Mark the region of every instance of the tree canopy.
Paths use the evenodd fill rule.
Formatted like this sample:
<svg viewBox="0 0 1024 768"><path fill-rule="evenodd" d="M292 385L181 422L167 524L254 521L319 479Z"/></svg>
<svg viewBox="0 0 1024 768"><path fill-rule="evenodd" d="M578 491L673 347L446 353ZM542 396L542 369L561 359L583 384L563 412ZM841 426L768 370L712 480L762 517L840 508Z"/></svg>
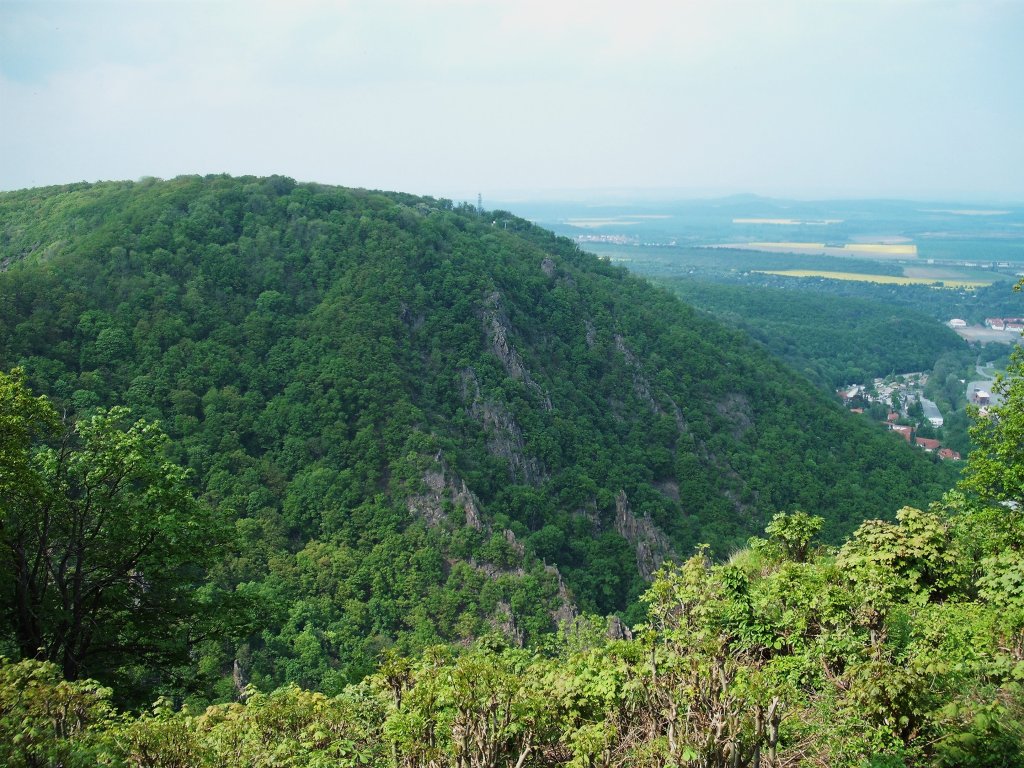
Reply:
<svg viewBox="0 0 1024 768"><path fill-rule="evenodd" d="M0 533L4 589L0 606L12 624L19 653L24 657L46 659L58 664L64 677L72 681L82 675L109 675L111 664L143 663L156 671L176 656L186 655L199 627L194 591L204 582L204 567L216 560L221 534L211 509L197 501L186 481L186 471L164 458L167 439L156 425L140 420L131 423L124 407L96 411L92 416L62 425L50 402L30 395L21 370L0 375L0 410L6 441L0 466L5 487Z"/></svg>

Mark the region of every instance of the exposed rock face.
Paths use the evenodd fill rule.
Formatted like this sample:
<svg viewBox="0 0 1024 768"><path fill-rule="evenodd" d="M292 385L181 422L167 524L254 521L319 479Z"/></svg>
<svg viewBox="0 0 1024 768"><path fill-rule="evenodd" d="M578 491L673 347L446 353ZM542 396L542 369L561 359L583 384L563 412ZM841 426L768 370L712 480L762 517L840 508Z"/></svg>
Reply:
<svg viewBox="0 0 1024 768"><path fill-rule="evenodd" d="M407 498L407 508L411 514L421 517L430 525L437 526L449 518L445 509L445 501L464 512L466 525L477 530L482 528L479 510L476 500L464 481L451 471L440 451L434 458L434 464L426 470L423 477L424 492Z"/></svg>
<svg viewBox="0 0 1024 768"><path fill-rule="evenodd" d="M632 371L634 393L641 401L645 402L655 415L662 415L664 410L654 396L650 382L644 372L642 363L627 345L622 335L616 334L614 338L616 348ZM681 409L673 398L661 392L661 397L666 400L680 434L688 433L688 427ZM586 340L589 347L593 348L596 334L592 325L588 320L586 324L587 332Z"/></svg>
<svg viewBox="0 0 1024 768"><path fill-rule="evenodd" d="M508 463L512 481L539 486L546 477L543 465L539 460L527 454L521 429L515 419L502 404L483 399L475 373L472 369L464 369L462 373L462 388L463 400L468 403L470 414L482 424L488 435L487 445L490 452Z"/></svg>
<svg viewBox="0 0 1024 768"><path fill-rule="evenodd" d="M633 387L634 392L641 401L645 402L655 415L660 415L664 412L653 397L650 384L643 371L642 366L639 360L626 344L624 338L617 333L614 337L616 349L623 355L628 366L632 369Z"/></svg>
<svg viewBox="0 0 1024 768"><path fill-rule="evenodd" d="M524 644L524 634L521 628L517 624L513 613L510 604L503 600L497 603L495 612L490 621L493 627L517 647L522 647Z"/></svg>
<svg viewBox="0 0 1024 768"><path fill-rule="evenodd" d="M621 515L620 505L617 501L617 530L637 548L638 569L646 580L672 551L667 538L649 519L637 520L635 525ZM654 415L664 415L667 408L681 436L691 434L682 410L671 397L661 393L657 399L640 360L626 343L623 336L616 334L614 338L616 348L632 371L634 395L645 403ZM725 422L730 433L735 440L740 440L753 425L751 403L744 394L734 393L724 396L716 405L717 412ZM735 488L742 488L742 478L729 463L727 457L712 455L703 440L695 440L692 449L703 462L714 466L722 478L727 478ZM738 493L726 487L722 492L741 516L747 515L747 508ZM675 501L679 501L678 485L668 483L658 488Z"/></svg>
<svg viewBox="0 0 1024 768"><path fill-rule="evenodd" d="M545 275L549 277L553 277L555 273L556 267L555 263L550 257L545 257L541 263L541 268Z"/></svg>
<svg viewBox="0 0 1024 768"><path fill-rule="evenodd" d="M425 315L421 313L414 316L406 303L402 302L400 306L400 320L412 331L419 330L423 325L425 321Z"/></svg>
<svg viewBox="0 0 1024 768"><path fill-rule="evenodd" d="M546 565L544 570L556 576L558 581L558 587L559 607L552 614L552 618L556 626L560 627L567 623L572 622L578 616L578 612L571 594L566 586L560 573L556 567L552 565Z"/></svg>
<svg viewBox="0 0 1024 768"><path fill-rule="evenodd" d="M639 519L632 511L627 497L624 491L620 491L616 498L616 507L615 530L634 546L638 571L645 580L649 581L665 559L675 556L668 538L647 515Z"/></svg>
<svg viewBox="0 0 1024 768"><path fill-rule="evenodd" d="M655 484L655 486L662 494L676 502L680 501L679 487L678 483L673 480L667 480Z"/></svg>
<svg viewBox="0 0 1024 768"><path fill-rule="evenodd" d="M721 398L715 405L716 411L729 424L732 437L737 441L743 438L753 424L752 406L749 399L745 394L737 393L730 393Z"/></svg>
<svg viewBox="0 0 1024 768"><path fill-rule="evenodd" d="M681 410L675 401L675 400L670 397L668 399L677 428L680 434L685 434L689 431L688 426Z"/></svg>
<svg viewBox="0 0 1024 768"><path fill-rule="evenodd" d="M632 630L620 620L618 616L613 615L608 618L608 625L606 635L609 640L633 640L633 635Z"/></svg>
<svg viewBox="0 0 1024 768"><path fill-rule="evenodd" d="M513 550L521 557L525 554L525 546L520 542L518 540L513 531L509 529L505 529L503 532L503 536Z"/></svg>
<svg viewBox="0 0 1024 768"><path fill-rule="evenodd" d="M238 658L234 658L232 668L232 678L236 693L236 697L239 701L244 703L248 697L247 691L247 687L249 683L249 677Z"/></svg>
<svg viewBox="0 0 1024 768"><path fill-rule="evenodd" d="M511 378L524 381L528 388L536 393L543 408L547 411L553 410L550 398L541 386L533 379L520 354L510 340L512 332L511 324L503 308L500 292L493 292L485 301L483 316L483 322L492 350L501 361L506 371Z"/></svg>
<svg viewBox="0 0 1024 768"><path fill-rule="evenodd" d="M424 519L430 526L437 526L449 521L449 513L446 506L464 511L466 525L477 530L489 532L491 527L482 523L477 500L462 479L450 469L441 452L437 453L431 466L424 472L423 480L424 492L408 497L406 501L409 512ZM551 614L553 621L557 627L564 621L572 621L578 614L574 600L556 566L546 564L543 569L557 579L558 606ZM516 625L514 615L509 605L502 603L491 624L512 640L521 645L523 641L523 631ZM469 564L476 570L493 580L508 575L522 577L526 575L525 569L520 566L509 568L486 562L481 563L471 560ZM503 529L502 535L513 551L521 558L525 555L525 547L510 529ZM452 566L456 561L449 560Z"/></svg>

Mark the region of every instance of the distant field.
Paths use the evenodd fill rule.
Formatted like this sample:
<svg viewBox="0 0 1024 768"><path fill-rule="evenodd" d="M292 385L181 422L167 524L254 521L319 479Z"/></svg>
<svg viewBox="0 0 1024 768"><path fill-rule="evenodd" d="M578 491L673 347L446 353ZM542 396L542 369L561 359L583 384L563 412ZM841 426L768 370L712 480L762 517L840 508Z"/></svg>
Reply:
<svg viewBox="0 0 1024 768"><path fill-rule="evenodd" d="M779 242L752 242L728 245L728 247L751 250L773 252L786 252L827 255L844 257L849 256L865 256L877 258L917 258L918 253L916 244L898 243L851 243L840 245L832 245L825 243L809 242L781 241Z"/></svg>
<svg viewBox="0 0 1024 768"><path fill-rule="evenodd" d="M900 255L917 256L917 246L913 244L873 243L857 243L844 245L845 250L856 252L890 255Z"/></svg>
<svg viewBox="0 0 1024 768"><path fill-rule="evenodd" d="M929 282L940 281L976 281L988 284L1012 280L1012 276L987 270L954 267L907 265L904 269L904 276L911 278L918 278Z"/></svg>
<svg viewBox="0 0 1024 768"><path fill-rule="evenodd" d="M818 277L830 279L867 282L883 284L906 285L941 283L944 288L974 288L992 285L992 280L939 279L927 277L905 277L886 275L878 275L846 272L807 270L755 270L760 273L794 277Z"/></svg>

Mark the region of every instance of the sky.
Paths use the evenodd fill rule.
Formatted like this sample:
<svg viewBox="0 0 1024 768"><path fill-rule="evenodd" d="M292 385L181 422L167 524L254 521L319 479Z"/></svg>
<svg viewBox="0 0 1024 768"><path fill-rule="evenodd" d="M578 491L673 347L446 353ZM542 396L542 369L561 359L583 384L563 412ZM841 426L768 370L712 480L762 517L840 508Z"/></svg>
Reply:
<svg viewBox="0 0 1024 768"><path fill-rule="evenodd" d="M994 202L1024 202L1024 0L511 0L193 1L0 0L0 189L196 173L281 174L301 180L474 200L633 195L698 197L746 193L803 198L877 197Z"/></svg>

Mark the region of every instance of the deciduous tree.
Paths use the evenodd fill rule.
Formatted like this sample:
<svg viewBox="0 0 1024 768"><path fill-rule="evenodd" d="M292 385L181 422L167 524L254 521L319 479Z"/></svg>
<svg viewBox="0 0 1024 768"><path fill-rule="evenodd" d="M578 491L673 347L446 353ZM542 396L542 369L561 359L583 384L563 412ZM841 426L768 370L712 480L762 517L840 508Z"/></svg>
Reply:
<svg viewBox="0 0 1024 768"><path fill-rule="evenodd" d="M213 511L196 500L186 481L186 471L163 457L166 437L156 424L130 420L128 409L116 407L76 421L64 420L63 430L51 404L30 394L19 370L9 375L0 373L0 418L4 427L0 458L0 487L3 491L0 536L4 582L11 585L3 596L3 609L9 615L20 654L56 662L68 680L141 656L156 666L187 646L191 625L186 621L195 607L194 594L203 565L216 550L217 528Z"/></svg>

